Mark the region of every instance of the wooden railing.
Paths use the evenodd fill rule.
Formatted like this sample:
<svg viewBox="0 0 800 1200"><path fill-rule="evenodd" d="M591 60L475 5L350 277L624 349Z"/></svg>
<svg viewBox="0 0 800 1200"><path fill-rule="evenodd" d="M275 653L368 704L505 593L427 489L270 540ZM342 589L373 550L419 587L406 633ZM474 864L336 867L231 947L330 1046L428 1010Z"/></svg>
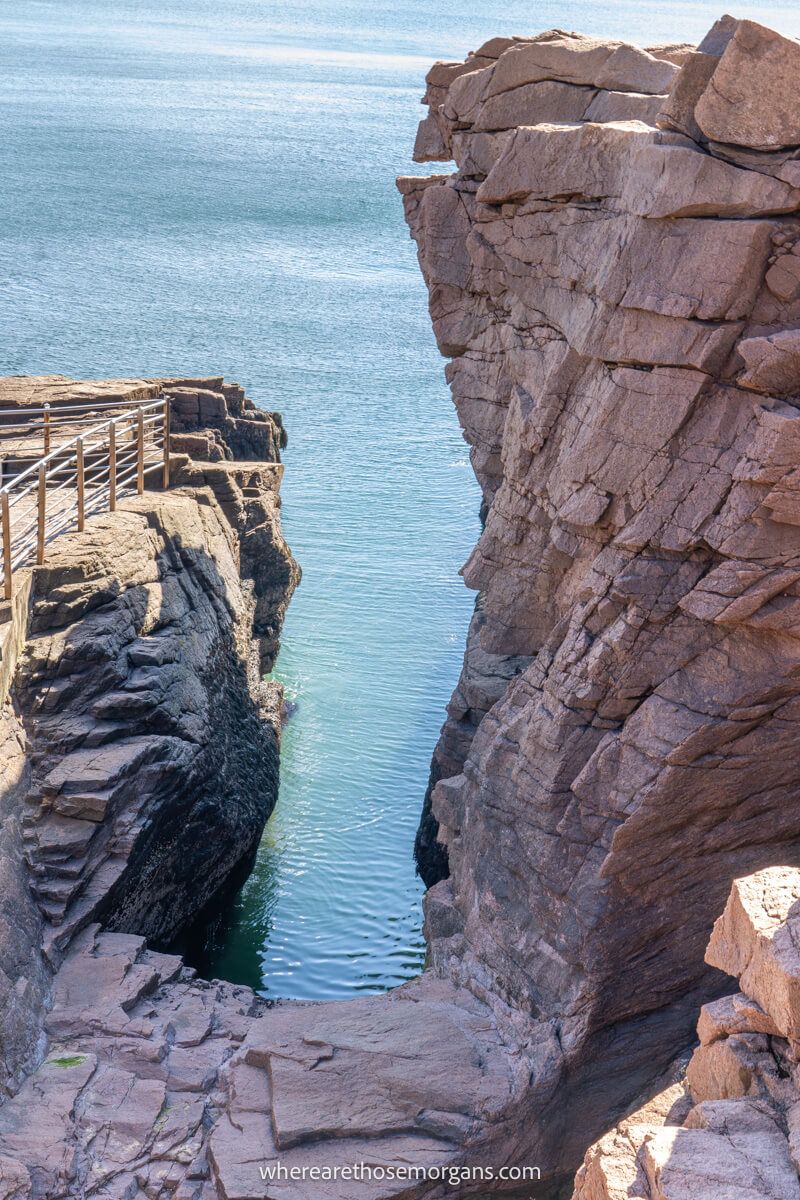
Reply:
<svg viewBox="0 0 800 1200"><path fill-rule="evenodd" d="M116 403L77 405L51 408L0 410L0 457L3 461L3 476L0 488L0 525L3 590L6 601L13 597L13 572L26 564L43 564L47 543L73 527L82 532L87 516L102 511L114 511L121 495L144 492L145 478L157 470L161 485L169 487L170 414L168 397L124 405ZM6 478L9 468L17 472Z"/></svg>

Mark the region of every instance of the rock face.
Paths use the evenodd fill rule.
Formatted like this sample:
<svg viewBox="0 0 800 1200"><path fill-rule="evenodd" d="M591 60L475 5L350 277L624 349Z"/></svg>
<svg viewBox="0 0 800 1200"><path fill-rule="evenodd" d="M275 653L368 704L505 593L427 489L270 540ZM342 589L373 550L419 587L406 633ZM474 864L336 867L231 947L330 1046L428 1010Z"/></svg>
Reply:
<svg viewBox="0 0 800 1200"><path fill-rule="evenodd" d="M702 952L734 877L781 862L800 865L800 825L792 764L798 748L800 489L798 482L800 273L800 194L795 133L799 44L753 24L723 17L699 48L633 48L554 31L526 40L493 40L462 64L437 64L431 72L416 157L456 161L456 174L398 181L429 292L432 322L486 505L485 529L463 575L480 594L462 674L434 760L430 801L417 845L428 882L427 926L434 972L484 999L507 1035L527 1045L532 1083L518 1110L517 1161L538 1161L554 1177L571 1166L586 1130L622 1108L691 1040L696 1006L725 986Z"/></svg>
<svg viewBox="0 0 800 1200"><path fill-rule="evenodd" d="M247 989L195 981L177 957L148 951L142 938L120 933L102 933L93 925L78 935L53 987L52 1006L45 1019L48 1048L38 1069L0 1110L0 1180L7 1198L105 1196L172 1196L183 1183L182 1197L211 1196L205 1147L207 1128L223 1103L219 1072L238 1050L251 1023L257 1020L265 1006Z"/></svg>
<svg viewBox="0 0 800 1200"><path fill-rule="evenodd" d="M52 973L89 922L165 943L198 914L223 886L248 868L277 794L280 695L260 678L275 658L285 608L300 575L279 530L281 422L245 403L241 389L218 380L77 384L54 378L0 381L2 403L88 403L151 396L165 390L175 396L176 450L184 436L223 447L219 462L191 461L186 455L174 457L172 489L121 501L116 513L89 519L84 533L66 534L49 547L45 564L32 570L26 637L3 715L3 886L0 962L4 1070L1 1085L13 1092L43 1049L41 1019ZM231 435L238 454L254 461L232 461Z"/></svg>
<svg viewBox="0 0 800 1200"><path fill-rule="evenodd" d="M722 1200L733 1196L757 1200L798 1200L800 1196L800 958L800 870L775 867L736 881L723 916L714 926L706 961L739 979L741 991L704 1006L697 1030L700 1042L680 1079L590 1149L576 1177L573 1200Z"/></svg>

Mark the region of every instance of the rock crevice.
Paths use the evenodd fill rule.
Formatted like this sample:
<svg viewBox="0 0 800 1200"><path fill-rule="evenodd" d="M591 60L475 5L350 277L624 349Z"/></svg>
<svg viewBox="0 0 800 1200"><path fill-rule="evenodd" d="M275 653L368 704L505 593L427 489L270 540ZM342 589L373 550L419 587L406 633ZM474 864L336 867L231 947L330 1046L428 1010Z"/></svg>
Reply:
<svg viewBox="0 0 800 1200"><path fill-rule="evenodd" d="M184 477L171 497L126 503L113 554L71 558L68 538L47 601L35 599L32 635L3 731L9 748L4 839L25 843L39 898L33 907L16 872L8 882L27 929L40 922L48 956L27 990L0 978L21 1046L41 1064L30 1076L17 1054L0 1127L10 1197L101 1195L192 1200L437 1198L453 1193L445 1171L489 1164L537 1164L544 1196L569 1182L586 1149L669 1071L671 1093L629 1118L590 1151L576 1193L587 1200L679 1200L712 1162L720 1195L751 1171L768 1200L797 1194L789 1091L796 1037L787 889L764 901L765 921L742 898L703 951L734 879L800 868L800 823L794 765L800 744L800 352L800 185L795 105L797 44L750 22L722 18L700 46L633 47L562 32L488 42L464 62L431 70L416 157L457 163L453 175L399 181L451 387L484 497L485 528L463 574L479 595L461 677L435 757L419 863L432 882L425 904L430 966L420 979L388 995L343 1004L262 1006L248 990L201 984L135 935L166 932L164 913L189 904L184 874L155 869L178 850L177 827L141 816L175 813L204 853L212 830L230 829L240 849L265 813L235 783L253 753L259 667L273 658L291 566L282 551L259 467L232 462L233 442L257 424L260 451L283 440L278 422L257 420L220 381L175 380L129 386L171 388L186 419ZM260 1167L351 1167L364 1161L384 1175L267 1182ZM673 1060L690 1046L702 1004L701 1048L691 1061L689 1101ZM14 935L2 966L19 970L26 940ZM224 711L237 717L225 730L208 679L222 679ZM58 965L46 1027L29 1016L44 1009L51 965ZM724 971L742 975L742 995L727 1001ZM199 803L182 808L180 780L190 781ZM408 1179L398 1169L409 1164L441 1173ZM231 796L224 812L204 788Z"/></svg>

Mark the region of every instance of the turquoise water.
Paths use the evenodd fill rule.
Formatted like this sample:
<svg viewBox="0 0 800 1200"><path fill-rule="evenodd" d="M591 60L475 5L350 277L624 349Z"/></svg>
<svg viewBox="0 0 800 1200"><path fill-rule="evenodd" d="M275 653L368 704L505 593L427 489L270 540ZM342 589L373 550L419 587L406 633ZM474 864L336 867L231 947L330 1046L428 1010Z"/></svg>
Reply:
<svg viewBox="0 0 800 1200"><path fill-rule="evenodd" d="M424 72L436 57L460 57L490 35L559 26L644 40L699 38L722 9L720 4L454 2L450 0L318 0L287 5L265 0L4 0L0 8L0 373L63 373L82 376L220 372L243 383L258 403L283 410L290 434L285 491L285 530L306 575L287 619L278 673L297 708L285 734L281 794L253 875L210 934L198 961L204 970L259 987L271 996L338 997L385 988L417 972L422 962L419 883L414 877L411 848L432 750L459 665L472 602L456 575L477 533L477 496L429 328L424 293L392 178L409 170ZM798 34L800 15L793 4L748 4L734 10Z"/></svg>

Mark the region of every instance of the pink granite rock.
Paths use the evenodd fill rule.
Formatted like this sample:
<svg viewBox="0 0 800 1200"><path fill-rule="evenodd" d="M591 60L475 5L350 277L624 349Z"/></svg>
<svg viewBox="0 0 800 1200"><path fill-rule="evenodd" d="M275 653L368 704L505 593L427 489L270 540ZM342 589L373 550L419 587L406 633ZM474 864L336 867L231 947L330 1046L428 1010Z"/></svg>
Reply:
<svg viewBox="0 0 800 1200"><path fill-rule="evenodd" d="M800 192L783 182L755 172L747 172L699 152L691 141L680 135L654 131L635 121L603 124L547 125L520 129L477 193L478 200L488 206L570 198L573 202L604 201L609 208L651 218L698 216L751 217L795 211L800 207Z"/></svg>
<svg viewBox="0 0 800 1200"><path fill-rule="evenodd" d="M459 168L447 179L403 183L404 205L428 287L432 321L484 501L485 528L462 573L479 598L464 666L436 754L418 852L431 889L425 911L433 971L482 998L512 1039L557 1026L560 1051L540 1068L523 1118L528 1155L541 1153L552 1177L577 1157L578 1127L604 1129L600 1107L628 1104L671 1054L690 1044L699 1004L720 994L721 978L703 962L707 939L734 878L781 861L797 866L800 830L791 765L800 746L800 539L800 445L790 349L800 322L800 296L791 265L800 242L800 193L784 173L796 160L750 146L747 114L721 145L696 122L694 108L737 40L738 22L725 18L698 47L671 64L594 40L556 32L507 48L440 99L440 116ZM777 1015L745 987L755 1005L718 1023L693 1071L747 1102L762 1102L784 1077L767 1043ZM505 143L471 148L496 104L526 103L547 82L571 105L579 88L597 93L580 119L547 118L501 131ZM591 122L586 114L615 115L611 96L656 94L663 113L672 85L686 118L679 132L632 119ZM742 87L759 78L760 50L738 39ZM686 1146L721 1145L719 1130L692 1130ZM744 1064L736 1037L761 1038L755 1063ZM653 1157L647 1188L677 1183ZM559 1097L558 1135L543 1097L548 1081ZM624 1186L640 1187L642 1158ZM625 81L609 73L629 62Z"/></svg>
<svg viewBox="0 0 800 1200"><path fill-rule="evenodd" d="M797 935L800 924L800 872L777 867L736 882L726 909L715 925L707 953L707 961L720 969L739 978L744 992L759 1004L771 1019L781 1035L800 1042L800 952Z"/></svg>
<svg viewBox="0 0 800 1200"><path fill-rule="evenodd" d="M526 39L492 39L461 64L437 64L429 75L417 156L457 162L453 176L400 181L457 410L484 494L485 528L463 574L479 594L462 672L435 760L419 851L434 883L424 903L431 965L421 980L386 998L265 1010L249 991L198 983L134 936L159 911L137 804L173 770L184 779L206 712L175 679L177 657L150 623L153 595L187 617L158 563L181 552L194 621L212 648L223 610L245 561L260 599L253 622L274 654L268 618L285 600L287 570L269 502L249 503L278 483L256 464L188 463L182 479L190 493L147 509L129 503L90 566L70 547L36 607L28 700L7 720L10 798L32 804L25 829L3 829L6 862L26 846L38 903L25 902L14 867L7 900L60 968L45 1025L48 967L21 992L0 978L14 1096L0 1110L0 1178L19 1193L113 1197L373 1199L424 1194L426 1185L264 1185L262 1163L461 1166L537 1162L548 1186L560 1184L598 1134L577 1182L581 1200L796 1200L800 1133L793 915L796 882L746 878L779 862L800 866L795 764L800 746L800 430L792 380L795 331L800 327L800 179L790 131L794 90L775 99L763 63L780 79L792 73L793 44L724 18L698 48L638 48L557 31ZM170 380L186 435L204 445L280 443L279 423L259 420L220 380ZM712 943L712 961L741 973L741 996L706 1008L688 1078L696 1103L687 1115L685 1085L606 1132L692 1040L698 1008L725 987L702 953L734 877L745 877ZM736 60L736 86L754 102L738 112L711 95ZM117 605L109 628L95 598L119 590L142 604ZM99 690L84 685L96 651L111 682ZM125 935L79 929L104 911ZM26 963L25 939L6 939L8 964ZM230 638L244 646L252 626L234 611ZM18 737L39 739L29 765ZM63 725L65 708L89 724ZM148 724L155 710L171 730Z"/></svg>
<svg viewBox="0 0 800 1200"><path fill-rule="evenodd" d="M775 947L793 944L800 928L796 899L800 885L799 869L773 868L736 881L725 910L715 926L708 952L709 958L771 1000L772 1014L744 992L704 1005L698 1027L701 1044L680 1076L695 1104L686 1111L645 1106L630 1115L589 1150L575 1180L574 1200L619 1200L632 1196L639 1200L681 1200L699 1197L715 1200L799 1197L800 1193L800 1074L791 1007L784 1003L787 985L780 976L794 977L793 951L783 958Z"/></svg>
<svg viewBox="0 0 800 1200"><path fill-rule="evenodd" d="M736 22L736 28L695 107L695 118L701 130L707 137L716 141L765 150L800 145L800 101L797 96L796 84L800 65L800 44L750 20Z"/></svg>
<svg viewBox="0 0 800 1200"><path fill-rule="evenodd" d="M2 824L0 849L0 1095L8 1102L0 1108L0 1180L8 1196L85 1195L84 1186L129 1171L115 1194L128 1196L144 1151L168 1158L160 1131L172 1128L170 1091L199 1090L217 1075L226 1050L215 1038L219 1006L203 1015L203 988L187 1000L180 958L145 951L144 934L167 938L189 921L251 853L276 794L279 718L259 675L259 661L274 660L283 613L299 573L280 533L278 452L285 439L279 417L256 411L239 386L216 379L74 383L60 377L0 380L0 392L13 405L147 399L174 387L174 425L189 431L210 423L201 443L225 444L224 463L173 458L173 490L120 500L116 513L91 516L83 532L67 533L48 547L45 564L35 569L18 612L4 611L3 657L10 627L19 635L20 651L0 718ZM106 926L125 931L82 942L80 932L100 911ZM177 984L158 1024L148 1004L157 990ZM168 1079L163 1067L171 1048L175 1075ZM254 461L269 446L271 461ZM234 446L244 461L230 461Z"/></svg>
<svg viewBox="0 0 800 1200"><path fill-rule="evenodd" d="M666 92L677 71L675 65L631 45L600 40L573 34L558 36L555 30L553 36L511 47L502 54L495 69L488 94L493 95L530 83L545 80L560 80L572 84L644 93L657 94Z"/></svg>
<svg viewBox="0 0 800 1200"><path fill-rule="evenodd" d="M745 362L745 369L738 379L739 385L773 396L800 396L800 328L782 331L766 336L746 339L740 342L737 350Z"/></svg>

